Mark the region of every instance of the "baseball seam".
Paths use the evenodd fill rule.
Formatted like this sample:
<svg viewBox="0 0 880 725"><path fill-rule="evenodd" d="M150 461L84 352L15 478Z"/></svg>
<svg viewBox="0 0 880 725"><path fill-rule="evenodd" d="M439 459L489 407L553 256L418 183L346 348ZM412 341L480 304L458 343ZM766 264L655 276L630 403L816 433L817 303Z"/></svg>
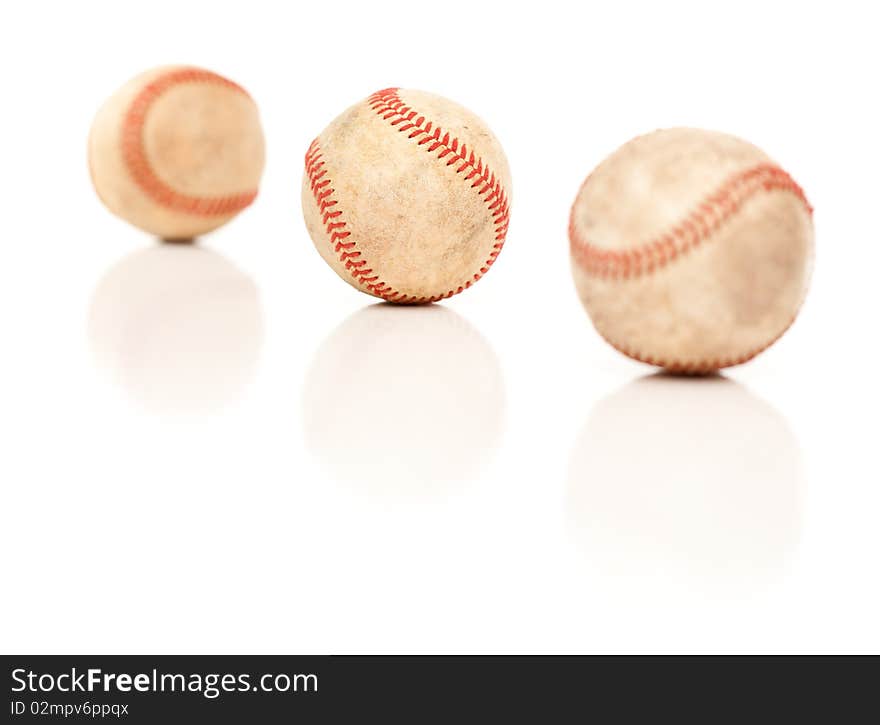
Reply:
<svg viewBox="0 0 880 725"><path fill-rule="evenodd" d="M801 187L783 170L777 166L765 163L746 169L728 178L715 193L711 195L669 231L644 244L625 250L606 250L590 243L579 235L575 223L575 211L573 206L569 227L572 254L587 274L607 279L628 279L651 273L705 242L750 199L762 191L780 190L790 192L802 201L811 215L812 209Z"/></svg>
<svg viewBox="0 0 880 725"><path fill-rule="evenodd" d="M213 197L199 197L178 192L160 179L149 162L143 140L143 130L150 107L165 92L177 85L184 83L216 83L251 98L241 86L212 72L195 68L187 68L168 72L158 77L141 89L127 110L123 119L120 139L122 158L132 178L145 194L159 205L173 211L200 216L219 216L237 213L251 204L257 195L257 190L235 194Z"/></svg>
<svg viewBox="0 0 880 725"><path fill-rule="evenodd" d="M439 295L418 297L404 294L385 283L359 250L345 221L329 177L318 139L312 142L305 156L306 174L333 251L354 279L372 294L391 302L415 304L429 303L448 298L465 290L487 273L503 247L509 223L509 202L500 180L471 148L405 104L399 97L397 88L390 88L375 93L366 100L371 109L400 133L407 133L407 137L430 154L438 150L437 160L446 159L446 167L456 165L456 175L469 171L463 178L482 197L492 217L494 226L494 244L488 258L476 273L457 287Z"/></svg>
<svg viewBox="0 0 880 725"><path fill-rule="evenodd" d="M613 250L603 249L584 240L575 227L575 205L572 209L569 226L569 234L572 257L582 271L589 275L612 281L628 280L655 273L669 263L708 241L745 203L762 192L779 191L791 193L802 202L811 217L813 210L802 189L784 170L773 164L763 163L744 170L729 177L719 188L669 231L648 242L627 250ZM771 346L790 328L797 316L797 312L777 335L767 342L742 354L719 359L690 361L670 360L644 354L612 339L596 325L596 329L606 342L623 354L638 361L666 368L671 371L697 374L745 363Z"/></svg>

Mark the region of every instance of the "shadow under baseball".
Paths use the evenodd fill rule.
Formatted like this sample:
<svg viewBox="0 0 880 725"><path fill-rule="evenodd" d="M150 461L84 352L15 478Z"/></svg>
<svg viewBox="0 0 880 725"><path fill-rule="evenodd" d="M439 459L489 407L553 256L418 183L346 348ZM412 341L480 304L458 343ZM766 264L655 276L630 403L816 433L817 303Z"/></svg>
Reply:
<svg viewBox="0 0 880 725"><path fill-rule="evenodd" d="M189 243L162 244L135 251L114 265L98 283L91 302L88 331L93 353L100 367L134 400L153 413L197 415L215 412L237 399L253 375L262 345L262 313L257 286L244 272L216 252Z"/></svg>
<svg viewBox="0 0 880 725"><path fill-rule="evenodd" d="M370 495L410 497L443 495L456 485L470 481L490 459L500 439L505 413L505 388L497 356L485 338L462 317L442 305L411 307L378 304L359 310L340 324L317 350L304 385L303 424L306 447L332 477Z"/></svg>
<svg viewBox="0 0 880 725"><path fill-rule="evenodd" d="M596 404L572 452L569 473L567 508L569 527L591 567L607 577L607 583L676 594L696 594L735 599L762 591L782 577L799 542L805 485L800 447L782 414L740 385L721 376L693 379L660 374L640 378Z"/></svg>

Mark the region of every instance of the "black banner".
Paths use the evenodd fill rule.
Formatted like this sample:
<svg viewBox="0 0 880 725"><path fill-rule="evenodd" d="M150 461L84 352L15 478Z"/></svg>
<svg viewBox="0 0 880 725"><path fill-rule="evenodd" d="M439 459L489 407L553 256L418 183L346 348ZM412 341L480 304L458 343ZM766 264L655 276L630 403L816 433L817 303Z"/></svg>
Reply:
<svg viewBox="0 0 880 725"><path fill-rule="evenodd" d="M817 691L804 693L804 680L778 677L778 658L740 658L739 666L722 657L708 663L702 658L575 657L343 656L23 656L1 658L6 697L3 709L8 723L65 722L185 723L227 721L242 723L341 722L496 722L500 718L544 722L572 721L613 714L612 721L627 721L639 714L650 716L695 714L710 722L737 712L752 717L758 707L763 718L775 713L784 720ZM848 681L848 697L834 706L836 719L875 687L876 659Z"/></svg>

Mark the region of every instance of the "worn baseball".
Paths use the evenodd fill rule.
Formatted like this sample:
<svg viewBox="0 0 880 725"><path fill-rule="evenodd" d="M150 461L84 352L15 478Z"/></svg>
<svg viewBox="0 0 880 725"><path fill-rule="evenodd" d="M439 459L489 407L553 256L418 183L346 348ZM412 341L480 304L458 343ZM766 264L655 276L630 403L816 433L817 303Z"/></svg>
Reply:
<svg viewBox="0 0 880 725"><path fill-rule="evenodd" d="M577 290L598 332L614 347L631 358L679 372L704 373L746 362L774 343L793 323L808 287L813 255L812 210L800 186L760 149L740 139L716 132L684 128L659 131L631 140L602 162L583 184L571 210L569 233L573 273Z"/></svg>
<svg viewBox="0 0 880 725"><path fill-rule="evenodd" d="M470 287L491 268L504 244L509 218L510 171L500 144L484 122L468 110L448 100L425 92L392 88L377 92L348 109L332 122L307 150L302 187L303 212L308 231L319 253L341 278L361 291L394 303L427 303L447 298Z"/></svg>
<svg viewBox="0 0 880 725"><path fill-rule="evenodd" d="M207 70L192 67L172 66L152 69L131 80L106 101L93 122L88 145L89 168L96 193L111 212L147 232L168 239L189 239L210 231L226 223L254 201L264 165L264 140L256 105L244 89L232 81Z"/></svg>

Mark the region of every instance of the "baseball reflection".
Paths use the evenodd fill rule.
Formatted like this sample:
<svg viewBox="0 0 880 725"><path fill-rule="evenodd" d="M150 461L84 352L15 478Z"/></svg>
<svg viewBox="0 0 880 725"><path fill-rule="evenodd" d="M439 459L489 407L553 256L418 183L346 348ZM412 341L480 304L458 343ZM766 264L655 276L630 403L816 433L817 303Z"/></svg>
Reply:
<svg viewBox="0 0 880 725"><path fill-rule="evenodd" d="M722 377L694 380L659 374L634 381L595 406L571 456L567 504L570 527L592 566L623 583L671 586L673 591L699 591L711 595L745 595L762 589L780 576L799 542L804 483L799 445L782 415L736 383Z"/></svg>
<svg viewBox="0 0 880 725"><path fill-rule="evenodd" d="M468 481L487 463L500 438L504 417L505 391L497 356L482 335L460 316L443 306L406 307L378 304L360 310L344 321L317 350L306 380L304 399L304 433L307 447L335 479L346 482L373 494L432 495L448 490L448 485Z"/></svg>
<svg viewBox="0 0 880 725"><path fill-rule="evenodd" d="M257 287L247 275L219 254L191 244L160 244L127 255L107 272L94 291L89 320L89 334L96 360L131 397L152 412L166 414L202 414L217 411L238 397L254 372L262 341L262 314Z"/></svg>

